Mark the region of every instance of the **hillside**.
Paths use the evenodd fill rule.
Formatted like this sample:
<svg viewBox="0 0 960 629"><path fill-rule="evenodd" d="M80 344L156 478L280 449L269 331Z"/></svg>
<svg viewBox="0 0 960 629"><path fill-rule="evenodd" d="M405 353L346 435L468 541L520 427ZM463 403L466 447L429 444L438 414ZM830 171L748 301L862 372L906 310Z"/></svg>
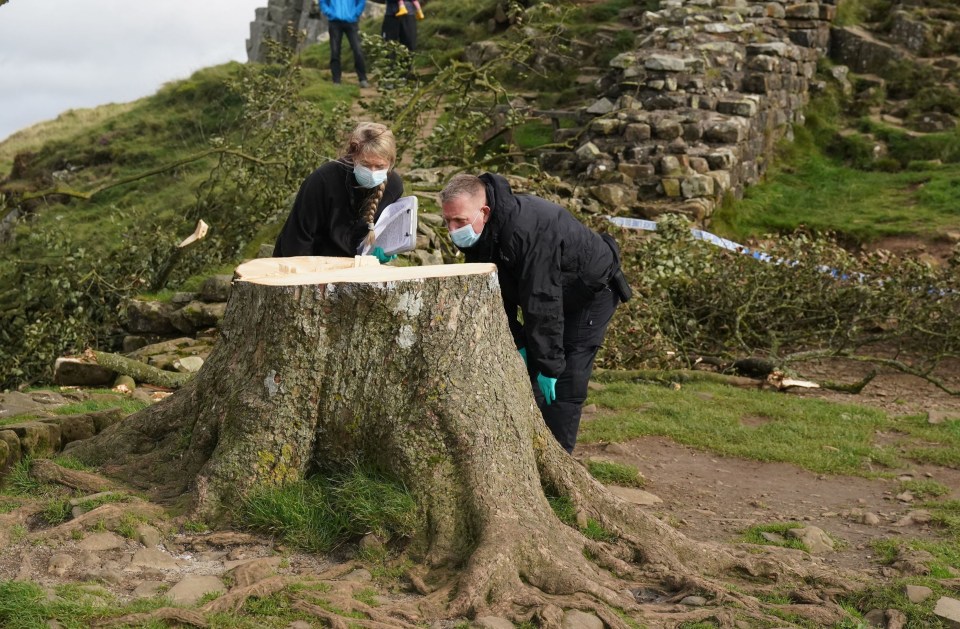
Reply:
<svg viewBox="0 0 960 629"><path fill-rule="evenodd" d="M132 104L69 115L15 135L0 146L0 162L10 172L0 185L6 207L0 226L0 312L4 318L2 383L7 386L45 380L54 356L88 346L119 348L122 301L131 295L194 290L207 275L230 270L273 238L301 179L318 163L334 155L340 131L358 114L394 121L404 146L408 189L423 194L428 210L438 168L493 168L531 177L529 184L586 214L611 213L650 219L669 211L687 215L720 235L747 242L769 232L832 234L847 247L922 253L942 262L950 257L960 233L955 197L960 157L956 94L949 70L955 51L956 11L933 0L893 13L894 3L881 0L849 2L840 6L786 3L776 10L758 3L612 2L528 7L521 25L498 5L474 1L437 4L421 27L416 79L361 97L366 111L358 109L356 87L330 85L325 43L275 67L229 65L205 70ZM389 52L372 37L368 53L382 83L392 80ZM212 226L211 238L181 254L174 247L202 219ZM831 30L869 33L844 47L837 62L829 60ZM700 51L702 61L683 61L671 69L681 42ZM441 232L424 241L451 260ZM761 75L756 69L775 60L778 70ZM364 32L375 36L379 24L367 22ZM858 65L857 49L875 66Z"/></svg>

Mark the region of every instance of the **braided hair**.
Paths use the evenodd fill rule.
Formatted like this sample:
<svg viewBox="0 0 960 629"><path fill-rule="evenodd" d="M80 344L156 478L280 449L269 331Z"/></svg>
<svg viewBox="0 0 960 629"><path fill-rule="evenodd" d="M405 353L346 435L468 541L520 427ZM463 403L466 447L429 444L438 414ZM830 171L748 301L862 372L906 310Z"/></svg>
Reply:
<svg viewBox="0 0 960 629"><path fill-rule="evenodd" d="M396 162L396 144L394 136L390 130L384 125L372 122L361 122L355 127L341 151L341 160L351 165L364 156L378 157L388 162L390 169ZM361 210L361 215L368 228L368 233L365 240L367 244L372 245L375 240L374 223L376 212L383 197L386 185L386 182L371 190Z"/></svg>

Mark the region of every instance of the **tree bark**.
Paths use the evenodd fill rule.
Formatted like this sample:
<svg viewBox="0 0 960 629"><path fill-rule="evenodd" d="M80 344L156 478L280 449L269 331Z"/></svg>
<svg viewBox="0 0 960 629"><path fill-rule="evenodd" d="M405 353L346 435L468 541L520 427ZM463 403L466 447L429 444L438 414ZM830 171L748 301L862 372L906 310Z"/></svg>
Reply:
<svg viewBox="0 0 960 629"><path fill-rule="evenodd" d="M580 596L575 606L596 611L610 627L627 626L611 609L637 611L637 603L624 592L624 581L688 573L687 561L711 575L735 567L762 575L761 555L724 553L691 541L653 516L612 496L555 442L536 407L525 368L509 334L494 265L472 264L425 267L385 267L335 258L257 259L238 268L216 347L195 377L172 396L70 449L70 454L105 465L103 469L170 498L188 491L200 515L221 518L254 487L296 481L315 471L364 460L392 473L412 491L425 515L421 560L430 567L464 567L457 580L429 597L452 616L495 612L526 619L537 609L546 625L556 620L554 596ZM594 542L556 519L544 492L572 499L582 521L592 518L619 538L616 544ZM688 580L691 587L703 590L703 580Z"/></svg>

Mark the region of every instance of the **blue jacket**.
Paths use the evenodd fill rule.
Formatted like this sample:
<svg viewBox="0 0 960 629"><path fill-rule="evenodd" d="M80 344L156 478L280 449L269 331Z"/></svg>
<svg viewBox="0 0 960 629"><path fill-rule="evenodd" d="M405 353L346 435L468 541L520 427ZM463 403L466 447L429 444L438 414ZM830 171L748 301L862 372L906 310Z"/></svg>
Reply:
<svg viewBox="0 0 960 629"><path fill-rule="evenodd" d="M364 9L366 0L319 0L320 11L331 21L357 22Z"/></svg>

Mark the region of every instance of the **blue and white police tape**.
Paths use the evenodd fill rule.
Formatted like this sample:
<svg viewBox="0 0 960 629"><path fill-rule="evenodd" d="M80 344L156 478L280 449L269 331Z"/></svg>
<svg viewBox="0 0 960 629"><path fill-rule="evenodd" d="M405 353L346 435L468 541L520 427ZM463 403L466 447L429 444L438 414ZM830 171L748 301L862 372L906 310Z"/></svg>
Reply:
<svg viewBox="0 0 960 629"><path fill-rule="evenodd" d="M743 245L699 229L690 229L693 239L703 241L728 250L747 255L764 262L773 262L779 264L787 264L791 266L798 264L798 262L774 258L769 254L751 249ZM657 231L657 222L643 219L606 216L607 220L614 224L624 228L651 231ZM851 276L826 266L821 266L820 270L842 280L850 280ZM865 275L858 273L852 277L861 282L867 279Z"/></svg>

